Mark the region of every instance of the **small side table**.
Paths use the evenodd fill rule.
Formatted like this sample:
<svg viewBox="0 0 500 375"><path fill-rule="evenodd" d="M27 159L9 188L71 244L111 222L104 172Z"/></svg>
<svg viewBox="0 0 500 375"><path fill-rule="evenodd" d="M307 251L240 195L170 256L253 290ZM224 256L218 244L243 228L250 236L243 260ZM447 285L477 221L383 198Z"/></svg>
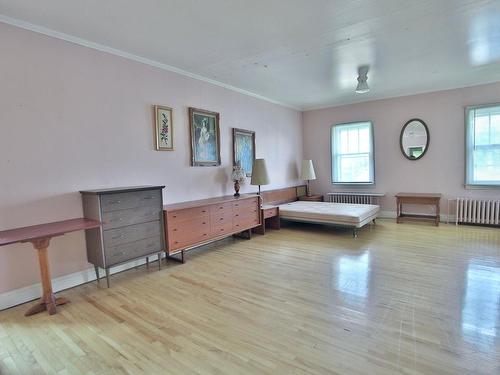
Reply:
<svg viewBox="0 0 500 375"><path fill-rule="evenodd" d="M255 228L254 227L254 232L260 234L264 235L266 231L266 227L279 230L280 228L279 207L271 205L263 205L261 208L261 225Z"/></svg>
<svg viewBox="0 0 500 375"><path fill-rule="evenodd" d="M397 223L401 223L405 220L411 220L415 219L420 220L428 220L434 222L435 226L439 226L440 216L440 200L442 196L441 194L427 193L396 193L397 213ZM435 215L407 214L403 212L403 204L424 205L431 205L435 207Z"/></svg>
<svg viewBox="0 0 500 375"><path fill-rule="evenodd" d="M9 245L9 244L30 242L37 251L38 255L43 290L43 294L41 300L26 312L25 316L33 315L46 310L51 315L56 314L56 306L65 304L70 301L65 298L56 298L53 292L47 254L50 241L53 237L60 236L70 232L91 229L100 227L103 224L99 221L81 218L56 222L13 229L0 232L0 246Z"/></svg>
<svg viewBox="0 0 500 375"><path fill-rule="evenodd" d="M313 195L309 196L305 195L298 197L299 202L300 201L310 201L319 202L323 202L324 198L323 199L323 195Z"/></svg>

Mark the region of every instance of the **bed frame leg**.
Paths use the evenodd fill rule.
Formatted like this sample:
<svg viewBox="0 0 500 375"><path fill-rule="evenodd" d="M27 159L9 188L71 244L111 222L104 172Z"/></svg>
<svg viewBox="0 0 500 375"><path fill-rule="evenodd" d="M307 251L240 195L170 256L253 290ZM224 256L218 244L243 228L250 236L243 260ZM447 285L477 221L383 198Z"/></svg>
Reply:
<svg viewBox="0 0 500 375"><path fill-rule="evenodd" d="M353 231L353 238L357 238L358 237L358 233L357 228L354 228Z"/></svg>
<svg viewBox="0 0 500 375"><path fill-rule="evenodd" d="M373 224L376 225L376 219L373 219Z"/></svg>

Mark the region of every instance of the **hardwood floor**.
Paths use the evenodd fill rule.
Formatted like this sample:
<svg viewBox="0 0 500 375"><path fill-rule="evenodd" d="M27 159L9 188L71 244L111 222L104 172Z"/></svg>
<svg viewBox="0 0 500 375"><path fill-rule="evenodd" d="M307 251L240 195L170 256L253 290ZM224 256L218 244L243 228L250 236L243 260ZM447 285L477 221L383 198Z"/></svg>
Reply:
<svg viewBox="0 0 500 375"><path fill-rule="evenodd" d="M444 225L437 227L380 220L376 226L362 230L356 240L348 231L319 226L291 224L262 236L255 235L251 241L232 239L187 254L187 264L170 263L160 272L153 267L148 271L143 267L113 276L111 289L101 288L92 283L62 292L73 302L60 308L57 315L41 314L27 318L23 316L26 305L0 312L0 374L354 374L500 374L500 229Z"/></svg>

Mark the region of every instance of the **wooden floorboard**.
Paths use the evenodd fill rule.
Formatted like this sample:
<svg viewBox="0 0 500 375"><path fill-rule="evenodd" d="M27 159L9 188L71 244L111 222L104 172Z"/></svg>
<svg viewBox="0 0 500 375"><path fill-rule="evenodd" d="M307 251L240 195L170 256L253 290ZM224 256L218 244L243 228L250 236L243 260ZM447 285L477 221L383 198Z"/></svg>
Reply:
<svg viewBox="0 0 500 375"><path fill-rule="evenodd" d="M252 240L230 239L187 253L185 265L171 262L163 269L139 267L113 276L111 289L91 283L59 293L72 300L70 304L59 307L57 315L40 314L27 318L22 315L28 306L24 305L0 312L0 374L342 374L500 374L500 233L499 229L446 225L435 227L425 224L397 224L389 220L379 220L376 225L363 229L355 240L350 231L317 225L289 224L279 231L269 230L265 236L254 235Z"/></svg>

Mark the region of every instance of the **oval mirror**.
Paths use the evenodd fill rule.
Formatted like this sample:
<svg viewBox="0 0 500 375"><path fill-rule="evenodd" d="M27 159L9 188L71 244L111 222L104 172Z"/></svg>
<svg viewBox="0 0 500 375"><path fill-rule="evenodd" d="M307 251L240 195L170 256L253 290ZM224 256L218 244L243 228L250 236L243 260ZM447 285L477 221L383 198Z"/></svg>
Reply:
<svg viewBox="0 0 500 375"><path fill-rule="evenodd" d="M403 154L408 160L417 160L423 157L427 150L428 149L430 136L427 126L421 119L410 119L402 128L400 139L400 147Z"/></svg>

